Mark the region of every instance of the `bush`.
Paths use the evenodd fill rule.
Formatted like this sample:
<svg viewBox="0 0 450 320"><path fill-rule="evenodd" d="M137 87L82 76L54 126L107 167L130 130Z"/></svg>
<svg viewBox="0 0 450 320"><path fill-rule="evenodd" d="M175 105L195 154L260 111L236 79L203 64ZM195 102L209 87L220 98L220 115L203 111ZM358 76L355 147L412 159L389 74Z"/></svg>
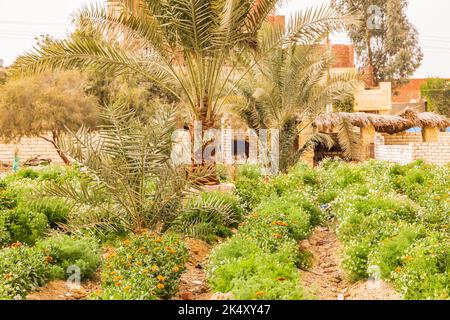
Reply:
<svg viewBox="0 0 450 320"><path fill-rule="evenodd" d="M166 234L162 237L152 234L147 233L140 235L135 235L124 241L119 247L112 249L106 254L102 274L102 291L91 298L109 300L114 299L137 300L142 300L167 299L174 295L177 291L181 274L185 268L184 265L188 257L188 253L182 241L177 237L170 234Z"/></svg>
<svg viewBox="0 0 450 320"><path fill-rule="evenodd" d="M253 242L244 237L236 236L228 242L224 244L214 251L211 257L210 266L210 275L209 280L211 285L215 291L224 292L231 292L234 299L299 299L303 298L302 290L299 286L300 281L298 271L295 266L295 256L296 248L295 243L287 243L279 247L277 252L269 253Z"/></svg>
<svg viewBox="0 0 450 320"><path fill-rule="evenodd" d="M16 172L17 177L24 179L29 179L33 180L38 178L39 177L39 173L36 171L30 168L21 168L23 169L18 170L17 174Z"/></svg>
<svg viewBox="0 0 450 320"><path fill-rule="evenodd" d="M42 200L38 201L33 201L26 204L31 210L45 214L51 227L53 228L57 227L60 223L66 223L69 213L69 208L67 204L64 200L56 198L47 198L43 202Z"/></svg>
<svg viewBox="0 0 450 320"><path fill-rule="evenodd" d="M377 249L375 250L370 259L371 263L369 264L379 266L381 272L382 278L389 278L392 271L394 271L401 263L401 259L403 255L406 250L415 240L418 236L417 232L410 227L408 228L403 228L396 236L388 238L382 241Z"/></svg>
<svg viewBox="0 0 450 320"><path fill-rule="evenodd" d="M24 243L32 245L40 238L44 235L48 227L48 222L47 217L43 213L31 211L26 208L17 208L12 210L0 211L0 220L4 220L7 229L10 235L10 241Z"/></svg>
<svg viewBox="0 0 450 320"><path fill-rule="evenodd" d="M49 265L48 278L51 279L63 279L67 278L67 268L74 265L80 269L80 275L82 280L94 277L96 271L100 264L100 252L98 244L94 241L92 239L84 238L77 239L63 234L59 234L48 238L38 243L37 248L45 253Z"/></svg>
<svg viewBox="0 0 450 320"><path fill-rule="evenodd" d="M14 248L7 248L0 250L0 299L24 299L29 292L44 284L46 280L45 273L46 275L45 257L42 252L26 247L16 247Z"/></svg>
<svg viewBox="0 0 450 320"><path fill-rule="evenodd" d="M417 240L413 245L409 247L401 258L401 264L392 272L392 276L395 280L399 289L404 293L404 298L416 300L419 299L450 299L449 293L450 291L450 239L447 235L439 234L432 234L425 238Z"/></svg>

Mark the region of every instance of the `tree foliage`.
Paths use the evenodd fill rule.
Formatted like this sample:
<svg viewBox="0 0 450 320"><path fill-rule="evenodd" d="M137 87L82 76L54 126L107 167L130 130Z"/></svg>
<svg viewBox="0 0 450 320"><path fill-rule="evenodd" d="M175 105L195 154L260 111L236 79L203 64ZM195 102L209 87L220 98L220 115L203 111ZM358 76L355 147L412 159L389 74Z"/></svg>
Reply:
<svg viewBox="0 0 450 320"><path fill-rule="evenodd" d="M421 95L426 98L428 105L428 111L430 111L450 117L450 81L446 79L434 78L429 78L421 87Z"/></svg>
<svg viewBox="0 0 450 320"><path fill-rule="evenodd" d="M279 129L280 151L280 169L284 171L297 162L301 153L318 144L323 144L329 148L334 142L326 135L317 134L310 136L305 145L297 145L298 138L304 128L309 126L318 115L325 112L327 104L340 101L349 97L356 84L356 75L352 73L329 75L328 71L332 66L333 58L328 50L319 45L294 45L288 47L275 49L273 53L254 66L237 88L237 96L234 101L235 109L248 126L257 132L261 129L274 128ZM321 35L316 39L317 43L325 35Z"/></svg>
<svg viewBox="0 0 450 320"><path fill-rule="evenodd" d="M95 98L86 94L84 90L85 79L79 71L66 71L58 73L51 73L47 72L36 76L12 79L1 87L0 96L0 130L2 137L8 141L17 140L23 137L39 137L51 142L56 148L56 141L67 128L75 130L84 125L91 127L97 122L97 104ZM69 162L66 156L57 148L58 153L64 161Z"/></svg>
<svg viewBox="0 0 450 320"><path fill-rule="evenodd" d="M359 62L364 67L372 66L373 70L373 82L376 84L383 81L391 81L395 84L407 82L407 79L420 67L423 56L422 50L419 45L418 33L416 29L409 21L406 15L406 10L408 4L406 0L335 0L338 6L345 12L350 11L358 14L361 18L360 23L352 25L347 29L349 35L355 46Z"/></svg>

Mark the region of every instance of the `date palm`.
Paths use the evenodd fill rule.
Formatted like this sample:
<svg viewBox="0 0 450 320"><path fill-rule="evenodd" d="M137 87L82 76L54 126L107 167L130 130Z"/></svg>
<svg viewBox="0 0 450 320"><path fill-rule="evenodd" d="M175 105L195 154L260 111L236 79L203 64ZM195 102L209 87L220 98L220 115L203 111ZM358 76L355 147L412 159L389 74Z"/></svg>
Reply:
<svg viewBox="0 0 450 320"><path fill-rule="evenodd" d="M77 68L83 69L89 67L110 71L117 75L140 75L176 96L180 100L180 105L189 109L191 126L194 121L200 121L204 131L216 125L220 116L224 98L228 96L241 79L256 63L282 46L296 42L307 43L319 35L343 28L343 16L332 7L324 6L295 14L285 29L270 33L262 33L263 26L267 25L266 19L282 1L278 0L141 0L137 6L135 1L109 1L121 8L119 13L106 9L99 5L81 8L76 14L77 20L82 24L86 22L115 41L102 41L92 38L74 38L63 40L54 40L19 58L15 65L15 70L24 73L35 73L46 69ZM245 58L248 54L253 57L249 65Z"/></svg>
<svg viewBox="0 0 450 320"><path fill-rule="evenodd" d="M323 144L330 148L334 143L329 136L317 133L309 136L303 145L296 145L297 140L303 129L307 128L318 115L325 112L327 104L343 99L351 94L357 80L356 74L352 72L340 74L334 74L327 72L332 68L333 58L329 50L319 42L324 38L318 36L316 44L304 45L295 44L282 48L278 48L269 56L259 61L237 86L237 97L234 101L234 110L245 121L248 126L258 132L260 129L275 128L279 130L280 151L279 158L280 169L283 171L298 161L299 156L313 145Z"/></svg>

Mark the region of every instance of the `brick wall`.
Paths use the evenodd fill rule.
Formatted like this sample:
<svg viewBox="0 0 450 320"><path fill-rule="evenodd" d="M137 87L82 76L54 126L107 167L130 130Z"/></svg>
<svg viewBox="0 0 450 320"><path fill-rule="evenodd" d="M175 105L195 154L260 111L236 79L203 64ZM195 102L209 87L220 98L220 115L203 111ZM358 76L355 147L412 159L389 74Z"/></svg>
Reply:
<svg viewBox="0 0 450 320"><path fill-rule="evenodd" d="M334 60L333 68L351 68L355 67L354 58L354 45L336 44L336 45L332 45L332 49Z"/></svg>
<svg viewBox="0 0 450 320"><path fill-rule="evenodd" d="M389 142L398 141L403 142L408 141L412 141L406 144L386 144L386 137L382 135L377 135L375 143L375 159L396 162L402 164L406 164L418 160L423 160L427 163L441 165L450 163L450 133L440 133L439 142L437 143L424 143L421 141L417 142L417 134L421 137L420 133L409 133L406 135L394 138L390 137L391 141Z"/></svg>
<svg viewBox="0 0 450 320"><path fill-rule="evenodd" d="M391 134L393 135L387 134L382 134L384 138L384 144L387 145L407 145L411 143L418 143L422 142L422 134L419 132L400 132L402 133Z"/></svg>
<svg viewBox="0 0 450 320"><path fill-rule="evenodd" d="M17 143L6 143L0 140L0 162L7 163L11 163L14 159L14 153L16 146L19 150L19 154L20 162L24 162L29 159L39 156L41 158L47 158L52 160L52 163L62 163L61 159L58 155L53 145L45 140L38 138L23 138Z"/></svg>

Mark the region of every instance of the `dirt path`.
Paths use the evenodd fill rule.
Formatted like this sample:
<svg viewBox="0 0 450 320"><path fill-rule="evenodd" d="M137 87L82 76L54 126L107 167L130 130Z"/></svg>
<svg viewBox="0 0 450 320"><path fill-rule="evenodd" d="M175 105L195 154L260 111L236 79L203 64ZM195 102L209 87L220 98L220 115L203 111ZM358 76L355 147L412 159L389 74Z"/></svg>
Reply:
<svg viewBox="0 0 450 320"><path fill-rule="evenodd" d="M52 281L48 283L44 286L38 289L38 291L28 294L26 299L29 300L83 300L87 299L88 295L94 291L100 288L100 282L88 282L82 283L80 288L76 289L72 289L67 285L66 281L58 280L56 281Z"/></svg>
<svg viewBox="0 0 450 320"><path fill-rule="evenodd" d="M338 299L353 300L397 300L402 298L388 283L379 280L375 285L371 285L366 281L360 281L356 283L352 283L347 280L344 273L340 267L340 255L342 251L341 245L334 232L326 227L317 227L310 238L301 242L301 248L310 251L313 255L313 266L307 271L302 271L302 276L303 286L316 298L322 300L334 300Z"/></svg>
<svg viewBox="0 0 450 320"><path fill-rule="evenodd" d="M175 299L190 300L211 300L212 294L208 286L206 276L205 267L205 263L212 249L210 245L203 241L195 239L187 239L186 242L189 252L189 261L186 266L186 271L181 275L179 292L175 298Z"/></svg>

